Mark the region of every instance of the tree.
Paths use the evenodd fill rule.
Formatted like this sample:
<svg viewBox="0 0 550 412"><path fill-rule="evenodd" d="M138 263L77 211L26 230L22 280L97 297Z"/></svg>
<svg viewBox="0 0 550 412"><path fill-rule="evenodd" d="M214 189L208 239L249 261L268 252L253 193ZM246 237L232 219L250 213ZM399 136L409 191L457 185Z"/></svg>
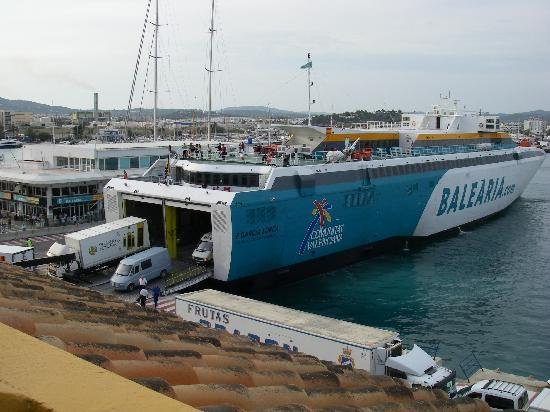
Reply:
<svg viewBox="0 0 550 412"><path fill-rule="evenodd" d="M43 142L44 141L49 141L52 139L52 135L50 133L42 131L38 133L38 139Z"/></svg>

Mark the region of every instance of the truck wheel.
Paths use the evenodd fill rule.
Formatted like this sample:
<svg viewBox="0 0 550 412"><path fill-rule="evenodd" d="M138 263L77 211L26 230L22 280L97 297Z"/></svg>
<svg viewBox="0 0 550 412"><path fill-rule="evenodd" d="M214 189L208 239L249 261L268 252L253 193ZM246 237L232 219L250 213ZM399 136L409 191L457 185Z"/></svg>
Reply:
<svg viewBox="0 0 550 412"><path fill-rule="evenodd" d="M166 270L162 270L160 274L161 279L164 279L162 280L166 279L167 275L167 271Z"/></svg>
<svg viewBox="0 0 550 412"><path fill-rule="evenodd" d="M130 283L127 288L129 292L130 291L133 291L135 289L135 285L132 283Z"/></svg>

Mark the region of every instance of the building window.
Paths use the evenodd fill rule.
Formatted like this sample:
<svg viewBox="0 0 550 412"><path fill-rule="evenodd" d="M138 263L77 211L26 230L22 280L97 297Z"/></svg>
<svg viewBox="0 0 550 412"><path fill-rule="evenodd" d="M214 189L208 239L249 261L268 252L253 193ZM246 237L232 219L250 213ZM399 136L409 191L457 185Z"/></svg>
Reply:
<svg viewBox="0 0 550 412"><path fill-rule="evenodd" d="M105 170L118 170L118 158L114 157L115 158L106 158L105 161Z"/></svg>
<svg viewBox="0 0 550 412"><path fill-rule="evenodd" d="M150 160L150 156L141 156L139 159L139 167L142 168L147 168L151 165Z"/></svg>
<svg viewBox="0 0 550 412"><path fill-rule="evenodd" d="M68 158L66 157L56 157L56 166L59 167L67 167L68 163Z"/></svg>
<svg viewBox="0 0 550 412"><path fill-rule="evenodd" d="M119 169L129 169L130 167L130 159L125 157L123 157L119 159Z"/></svg>

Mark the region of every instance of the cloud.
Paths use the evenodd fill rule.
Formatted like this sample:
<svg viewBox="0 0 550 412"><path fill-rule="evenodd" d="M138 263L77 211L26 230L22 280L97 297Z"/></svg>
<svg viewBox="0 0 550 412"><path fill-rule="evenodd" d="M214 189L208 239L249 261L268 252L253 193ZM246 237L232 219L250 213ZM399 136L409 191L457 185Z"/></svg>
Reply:
<svg viewBox="0 0 550 412"><path fill-rule="evenodd" d="M550 50L550 2L543 0L525 0L520 4L512 0L466 0L459 2L447 0L395 0L391 2L282 0L270 3L245 0L220 0L216 2L215 66L224 70L215 74L214 107L226 104L275 104L283 108L305 109L305 83L299 70L307 52L313 53L317 110L340 110L385 106L422 109L429 106L442 90L452 89L474 107L482 105L493 111L511 111L550 107L548 73ZM100 91L104 107L126 107L147 0L58 0L48 3L35 0L20 0L3 4L3 30L12 40L4 44L0 68L0 89L14 97L50 101L52 97L61 104L88 107L92 90ZM206 93L206 75L210 3L203 0L160 0L160 47L161 100L165 107L204 105ZM143 82L138 82L137 95L143 94ZM149 93L145 92L147 104L151 104ZM148 53L146 49L142 57L146 61Z"/></svg>

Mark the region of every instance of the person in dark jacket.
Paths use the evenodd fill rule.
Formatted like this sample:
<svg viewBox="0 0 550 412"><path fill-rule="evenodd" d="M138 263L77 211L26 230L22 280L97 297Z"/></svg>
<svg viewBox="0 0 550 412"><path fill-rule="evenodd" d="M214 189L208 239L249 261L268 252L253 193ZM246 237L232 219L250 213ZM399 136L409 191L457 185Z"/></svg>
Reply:
<svg viewBox="0 0 550 412"><path fill-rule="evenodd" d="M157 309L158 302L161 292L160 288L159 286L155 286L152 290L153 295L154 305L155 309Z"/></svg>

